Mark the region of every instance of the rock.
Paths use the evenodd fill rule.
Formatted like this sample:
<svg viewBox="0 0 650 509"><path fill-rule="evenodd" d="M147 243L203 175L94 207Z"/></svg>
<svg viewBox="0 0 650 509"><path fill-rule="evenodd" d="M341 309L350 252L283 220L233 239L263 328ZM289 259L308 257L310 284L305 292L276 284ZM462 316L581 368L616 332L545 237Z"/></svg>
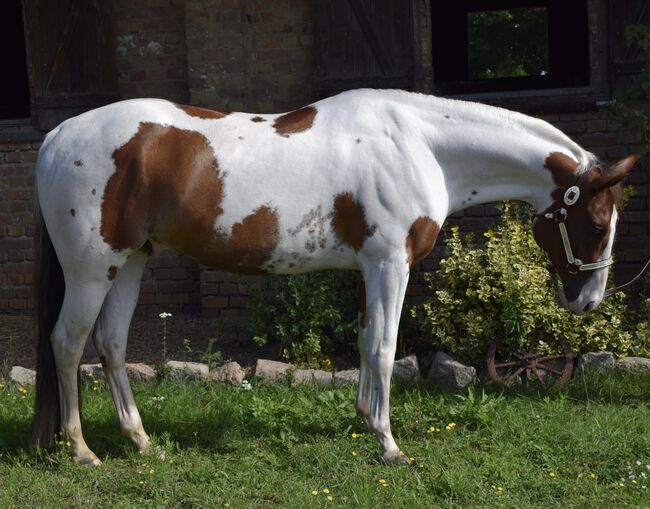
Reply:
<svg viewBox="0 0 650 509"><path fill-rule="evenodd" d="M99 362L94 364L81 364L79 368L82 380L86 381L86 382L94 380L105 380L105 377L102 365Z"/></svg>
<svg viewBox="0 0 650 509"><path fill-rule="evenodd" d="M127 375L130 380L138 382L146 383L150 383L156 381L156 374L155 369L151 366L146 364L140 363L127 363L125 366Z"/></svg>
<svg viewBox="0 0 650 509"><path fill-rule="evenodd" d="M650 359L641 357L625 357L617 360L615 364L615 369L626 373L633 374L637 374L646 373L650 372Z"/></svg>
<svg viewBox="0 0 650 509"><path fill-rule="evenodd" d="M165 365L169 368L168 379L173 381L186 380L194 380L207 379L209 375L209 369L207 364L193 362L173 361L168 361Z"/></svg>
<svg viewBox="0 0 650 509"><path fill-rule="evenodd" d="M335 385L340 386L347 384L358 384L360 372L359 369L351 369L334 373L333 378Z"/></svg>
<svg viewBox="0 0 650 509"><path fill-rule="evenodd" d="M402 381L412 382L417 381L420 377L420 373L417 358L415 355L411 355L395 361L393 369L393 377L400 379Z"/></svg>
<svg viewBox="0 0 650 509"><path fill-rule="evenodd" d="M240 386L246 377L246 374L238 362L230 362L218 367L214 371L210 372L209 378L214 381L229 383L233 385Z"/></svg>
<svg viewBox="0 0 650 509"><path fill-rule="evenodd" d="M594 370L598 371L615 369L614 368L616 364L616 360L613 353L605 351L600 352L590 352L580 355L578 359L577 370L578 373L582 373L585 371Z"/></svg>
<svg viewBox="0 0 650 509"><path fill-rule="evenodd" d="M297 369L293 374L292 384L295 385L312 383L321 386L326 386L331 384L333 379L332 373L324 370L301 369Z"/></svg>
<svg viewBox="0 0 650 509"><path fill-rule="evenodd" d="M284 376L289 370L294 368L291 364L263 359L258 359L256 364L254 377L258 378L262 378L267 381L272 383L276 382Z"/></svg>
<svg viewBox="0 0 650 509"><path fill-rule="evenodd" d="M432 380L437 384L452 390L456 390L463 389L475 381L477 376L476 369L470 366L466 366L455 360L443 352L439 351L435 355L431 366L428 373L428 378Z"/></svg>
<svg viewBox="0 0 650 509"><path fill-rule="evenodd" d="M35 384L36 376L36 372L33 370L18 366L13 366L10 371L9 378L10 380L19 385L24 387L31 386Z"/></svg>

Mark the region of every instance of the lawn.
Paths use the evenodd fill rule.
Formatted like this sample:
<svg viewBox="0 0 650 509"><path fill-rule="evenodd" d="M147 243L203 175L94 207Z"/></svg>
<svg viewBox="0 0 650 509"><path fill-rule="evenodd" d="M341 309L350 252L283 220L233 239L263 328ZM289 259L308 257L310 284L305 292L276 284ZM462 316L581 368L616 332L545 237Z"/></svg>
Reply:
<svg viewBox="0 0 650 509"><path fill-rule="evenodd" d="M425 507L602 508L650 507L646 476L650 478L650 378L605 378L575 379L560 393L545 395L531 390L505 394L477 388L460 397L424 387L393 389L392 426L400 446L414 459L411 467L386 467L379 460L379 448L354 412L354 388L328 389L253 386L252 390L204 383L139 385L134 388L146 428L166 454L165 460L138 454L120 435L110 394L101 383L84 389L84 420L86 440L105 463L96 469L74 466L64 444L52 451L37 451L27 448L34 395L6 386L0 389L0 507L218 507L243 508L270 507Z"/></svg>

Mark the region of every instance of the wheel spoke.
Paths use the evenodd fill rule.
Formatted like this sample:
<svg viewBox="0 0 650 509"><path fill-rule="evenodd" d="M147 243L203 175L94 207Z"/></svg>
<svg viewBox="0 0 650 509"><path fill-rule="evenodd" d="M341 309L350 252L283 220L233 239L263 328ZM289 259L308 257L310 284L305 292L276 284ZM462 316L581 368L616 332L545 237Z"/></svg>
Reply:
<svg viewBox="0 0 650 509"><path fill-rule="evenodd" d="M510 362L506 362L497 364L494 365L495 368L499 368L512 367L517 366L521 364L521 361L508 361Z"/></svg>
<svg viewBox="0 0 650 509"><path fill-rule="evenodd" d="M525 367L520 367L509 377L504 381L504 385L509 386L513 383L516 378L525 370Z"/></svg>
<svg viewBox="0 0 650 509"><path fill-rule="evenodd" d="M538 381L542 383L542 384L546 384L546 383L542 376L540 372L538 370L536 365L530 366L537 377Z"/></svg>
<svg viewBox="0 0 650 509"><path fill-rule="evenodd" d="M550 367L540 363L539 364L538 362L537 367L541 369L552 373L556 375L560 376L563 374L562 372Z"/></svg>
<svg viewBox="0 0 650 509"><path fill-rule="evenodd" d="M543 356L535 359L538 363L545 362L551 360L563 359L566 357L565 354L559 354L555 355Z"/></svg>

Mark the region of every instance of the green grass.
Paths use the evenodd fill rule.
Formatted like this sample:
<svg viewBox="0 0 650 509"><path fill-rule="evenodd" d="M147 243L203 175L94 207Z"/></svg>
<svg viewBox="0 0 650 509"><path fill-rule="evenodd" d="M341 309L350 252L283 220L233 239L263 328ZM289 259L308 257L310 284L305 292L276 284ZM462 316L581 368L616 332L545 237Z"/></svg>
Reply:
<svg viewBox="0 0 650 509"><path fill-rule="evenodd" d="M268 507L352 507L565 508L569 507L592 508L650 507L650 492L628 479L630 465L637 476L650 463L650 378L574 379L562 393L548 395L526 392L481 395L481 388L461 397L425 388L393 390L392 417L394 434L405 452L416 459L411 467L386 467L379 460L379 448L354 412L354 388L326 389L255 386L251 391L214 384L135 386L135 392L146 428L166 454L165 461L138 454L120 435L110 393L104 388L84 390L84 429L87 442L105 463L96 469L73 466L65 446L47 452L29 449L28 440L33 400L31 392L23 396L12 387L0 388L0 507L220 507L243 508ZM449 422L457 423L452 430L445 429ZM331 502L322 490L328 488ZM442 431L427 432L433 426Z"/></svg>

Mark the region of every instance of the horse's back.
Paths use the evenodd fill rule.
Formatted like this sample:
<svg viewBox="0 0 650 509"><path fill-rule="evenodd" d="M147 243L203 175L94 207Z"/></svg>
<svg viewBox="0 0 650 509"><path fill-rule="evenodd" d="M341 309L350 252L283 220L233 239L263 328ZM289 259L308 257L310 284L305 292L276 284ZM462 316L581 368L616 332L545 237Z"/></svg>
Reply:
<svg viewBox="0 0 650 509"><path fill-rule="evenodd" d="M177 105L164 100L139 99L120 102L82 114L61 124L47 139L41 151L37 173L43 211L69 240L80 238L103 252L127 253L144 245L150 238L193 257L204 264L239 272L289 272L329 267L357 267L356 256L367 242L377 242L376 231L396 223L395 217L404 210L404 179L385 166L396 157L395 139L388 139L379 108L373 109L366 98L354 107L355 97L350 95L326 100L286 114L266 115L221 112ZM411 221L418 218L418 209L409 202L407 210L413 209ZM408 231L410 222L404 220L398 229Z"/></svg>

